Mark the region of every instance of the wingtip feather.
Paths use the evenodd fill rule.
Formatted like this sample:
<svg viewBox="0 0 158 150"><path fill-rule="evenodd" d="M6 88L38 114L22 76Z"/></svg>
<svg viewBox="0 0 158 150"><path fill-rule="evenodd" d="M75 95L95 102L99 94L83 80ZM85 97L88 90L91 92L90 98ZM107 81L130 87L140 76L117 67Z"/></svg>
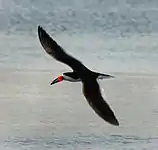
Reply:
<svg viewBox="0 0 158 150"><path fill-rule="evenodd" d="M119 126L119 122L116 118L116 117L110 122L112 125Z"/></svg>

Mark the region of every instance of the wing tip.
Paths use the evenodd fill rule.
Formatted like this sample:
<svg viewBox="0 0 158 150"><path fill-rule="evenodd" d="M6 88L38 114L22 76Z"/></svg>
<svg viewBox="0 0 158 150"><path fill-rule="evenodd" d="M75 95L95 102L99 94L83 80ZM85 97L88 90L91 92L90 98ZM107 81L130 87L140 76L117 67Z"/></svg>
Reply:
<svg viewBox="0 0 158 150"><path fill-rule="evenodd" d="M39 25L38 26L38 36L41 43L46 44L50 44L50 42L54 44L56 44L56 43L50 36L46 31L47 30L43 29L43 27Z"/></svg>
<svg viewBox="0 0 158 150"><path fill-rule="evenodd" d="M42 26L39 25L37 26L38 30L38 37L41 44L44 49L47 53L48 54L52 56L53 57L58 60L59 57L62 57L59 55L63 54L64 56L62 48L57 43L47 32Z"/></svg>
<svg viewBox="0 0 158 150"><path fill-rule="evenodd" d="M52 51L51 46L52 42L54 45L55 41L53 41L51 37L49 35L43 28L43 26L42 28L39 24L38 27L38 34L39 40L42 46L49 55L52 55Z"/></svg>
<svg viewBox="0 0 158 150"><path fill-rule="evenodd" d="M38 25L38 30L42 30L41 29L43 30L42 26Z"/></svg>
<svg viewBox="0 0 158 150"><path fill-rule="evenodd" d="M110 114L109 116L106 120L106 121L115 126L119 126L119 122L116 117L114 113L112 112L111 116Z"/></svg>
<svg viewBox="0 0 158 150"><path fill-rule="evenodd" d="M43 28L42 26L38 25L38 33L46 32Z"/></svg>
<svg viewBox="0 0 158 150"><path fill-rule="evenodd" d="M38 35L40 39L41 39L41 38L46 36L46 32L39 24L38 26Z"/></svg>
<svg viewBox="0 0 158 150"><path fill-rule="evenodd" d="M119 126L119 122L116 118L114 119L110 122L112 125Z"/></svg>

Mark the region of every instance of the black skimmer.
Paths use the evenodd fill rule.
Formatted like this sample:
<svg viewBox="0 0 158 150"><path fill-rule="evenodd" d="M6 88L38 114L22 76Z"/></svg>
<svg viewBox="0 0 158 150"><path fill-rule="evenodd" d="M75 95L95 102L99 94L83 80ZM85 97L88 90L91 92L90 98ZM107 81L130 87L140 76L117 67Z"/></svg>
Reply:
<svg viewBox="0 0 158 150"><path fill-rule="evenodd" d="M59 76L54 80L51 82L51 85L57 83L58 83L65 80L65 81L76 82L81 81L81 80L77 73L75 72L67 72L63 73L63 75ZM113 76L105 74L94 72L92 73L96 74L97 79L104 79L115 78Z"/></svg>
<svg viewBox="0 0 158 150"><path fill-rule="evenodd" d="M83 93L89 104L100 117L111 124L114 125L118 126L120 124L119 123L114 114L114 113L110 107L103 98L101 94L99 85L97 82L97 78L101 77L104 78L108 76L110 77L110 75L106 75L94 72L90 70L86 67L79 61L65 52L63 48L55 41L54 41L42 27L38 26L38 33L39 39L42 45L46 52L58 61L62 62L62 63L66 64L73 69L73 72L66 73L67 76L60 76L51 83L53 84L59 82L63 80L67 80L72 81L72 79L76 79L73 81L80 81L81 79L83 89Z"/></svg>

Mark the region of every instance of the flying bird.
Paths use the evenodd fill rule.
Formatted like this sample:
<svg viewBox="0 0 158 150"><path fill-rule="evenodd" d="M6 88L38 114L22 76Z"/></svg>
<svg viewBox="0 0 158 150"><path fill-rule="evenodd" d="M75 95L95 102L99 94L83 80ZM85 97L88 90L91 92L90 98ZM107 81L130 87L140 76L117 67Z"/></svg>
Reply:
<svg viewBox="0 0 158 150"><path fill-rule="evenodd" d="M66 72L62 74L64 75L59 76L54 80L51 82L51 85L59 82L64 81L62 80L73 82L77 82L81 81L80 77L78 76L77 72L73 72L75 71L71 72ZM114 78L114 76L109 75L96 72L92 72L95 74L96 74L97 79L105 79Z"/></svg>
<svg viewBox="0 0 158 150"><path fill-rule="evenodd" d="M51 84L54 84L60 82L64 80L75 82L81 81L82 83L82 89L83 93L89 104L99 116L110 124L118 126L120 124L119 123L114 113L110 107L104 99L101 94L100 88L97 79L101 79L112 78L113 76L95 72L89 69L78 60L72 56L65 52L65 50L51 37L49 35L41 26L38 26L38 34L39 40L42 46L48 54L58 61L59 61L67 65L72 68L73 72L67 72L55 79Z"/></svg>

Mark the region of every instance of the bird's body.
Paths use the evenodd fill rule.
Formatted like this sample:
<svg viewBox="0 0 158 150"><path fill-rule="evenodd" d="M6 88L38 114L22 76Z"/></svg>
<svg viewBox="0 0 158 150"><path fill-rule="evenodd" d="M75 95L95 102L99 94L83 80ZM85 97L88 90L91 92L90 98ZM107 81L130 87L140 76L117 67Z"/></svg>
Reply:
<svg viewBox="0 0 158 150"><path fill-rule="evenodd" d="M63 74L63 76L60 76L51 83L52 84L59 82L63 80L73 81L74 82L81 81L82 83L83 88L83 93L89 104L101 118L110 123L114 125L119 125L119 123L110 107L104 100L101 94L99 84L97 83L97 79L100 79L114 77L109 75L94 72L90 70L86 67L79 61L73 57L69 55L64 51L62 47L57 44L47 33L43 28L39 26L38 29L38 33L39 39L42 45L46 52L57 60L65 64L66 64L73 69L73 72L68 72Z"/></svg>
<svg viewBox="0 0 158 150"><path fill-rule="evenodd" d="M64 80L65 79L67 80L65 81L76 82L81 81L81 80L77 73L75 72L65 72L67 73L63 73Z"/></svg>
<svg viewBox="0 0 158 150"><path fill-rule="evenodd" d="M76 82L81 81L81 80L78 74L76 73L78 72L67 72L63 73L64 80L65 78L67 81ZM113 76L105 74L98 73L96 72L91 73L96 75L96 79L106 79L113 78Z"/></svg>

